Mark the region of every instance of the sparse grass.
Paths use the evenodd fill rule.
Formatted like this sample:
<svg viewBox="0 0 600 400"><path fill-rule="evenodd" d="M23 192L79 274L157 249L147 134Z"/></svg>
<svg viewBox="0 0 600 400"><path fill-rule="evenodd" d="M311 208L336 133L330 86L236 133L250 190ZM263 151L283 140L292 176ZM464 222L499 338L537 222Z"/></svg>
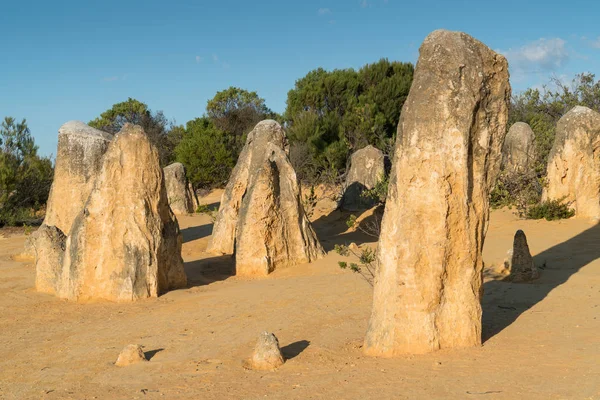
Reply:
<svg viewBox="0 0 600 400"><path fill-rule="evenodd" d="M575 215L575 211L569 207L570 204L564 202L565 198L562 199L550 200L542 202L531 207L527 211L525 217L528 219L545 219L548 221L571 218Z"/></svg>

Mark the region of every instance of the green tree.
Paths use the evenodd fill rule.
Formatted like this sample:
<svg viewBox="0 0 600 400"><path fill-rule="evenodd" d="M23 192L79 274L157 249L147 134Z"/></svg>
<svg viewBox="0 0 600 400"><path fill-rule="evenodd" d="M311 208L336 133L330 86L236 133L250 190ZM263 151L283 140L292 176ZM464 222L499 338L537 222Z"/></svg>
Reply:
<svg viewBox="0 0 600 400"><path fill-rule="evenodd" d="M236 158L244 145L246 136L254 127L259 122L265 119L281 119L277 115L265 105L265 100L259 97L257 93L234 87L229 87L228 89L217 92L213 99L208 101L206 109L206 115L213 123L215 127L226 134L227 145L233 148Z"/></svg>
<svg viewBox="0 0 600 400"><path fill-rule="evenodd" d="M11 117L6 117L0 126L0 225L22 223L34 217L36 211L40 209L46 202L48 197L53 175L52 161L48 158L42 158L37 155L38 148L35 144L25 119L20 122Z"/></svg>
<svg viewBox="0 0 600 400"><path fill-rule="evenodd" d="M376 146L387 153L391 152L401 109L410 89L414 69L412 64L408 63L393 62L383 59L375 63L366 65L357 71L350 69L327 71L321 68L311 71L304 77L296 81L295 87L288 94L285 118L291 143L291 155L292 161L301 179L314 179L318 176L325 176L331 179L338 177L345 167L348 154L369 144Z"/></svg>
<svg viewBox="0 0 600 400"><path fill-rule="evenodd" d="M173 151L177 143L173 140L176 136L170 135L173 126L164 115L162 111L152 112L146 104L131 98L126 101L114 104L111 108L104 112L97 118L89 122L88 125L101 130L114 134L120 131L125 123L130 123L141 126L148 137L156 146L159 152L161 164L166 165L173 161L174 156Z"/></svg>
<svg viewBox="0 0 600 400"><path fill-rule="evenodd" d="M183 137L175 148L176 160L180 162L186 166L188 178L192 183L194 187L214 187L223 186L227 181L235 162L232 151L228 146L226 138L223 132L215 127L212 121L205 117L201 117L188 122L183 130Z"/></svg>

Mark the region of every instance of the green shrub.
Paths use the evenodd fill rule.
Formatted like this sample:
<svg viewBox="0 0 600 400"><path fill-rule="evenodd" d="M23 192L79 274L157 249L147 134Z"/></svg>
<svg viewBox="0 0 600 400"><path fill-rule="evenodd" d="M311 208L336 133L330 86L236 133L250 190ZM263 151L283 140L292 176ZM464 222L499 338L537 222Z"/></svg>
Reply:
<svg viewBox="0 0 600 400"><path fill-rule="evenodd" d="M561 199L544 201L527 209L525 216L528 219L545 219L549 221L563 219L567 219L573 217L575 213L574 209L569 208L569 204L564 203L564 198Z"/></svg>

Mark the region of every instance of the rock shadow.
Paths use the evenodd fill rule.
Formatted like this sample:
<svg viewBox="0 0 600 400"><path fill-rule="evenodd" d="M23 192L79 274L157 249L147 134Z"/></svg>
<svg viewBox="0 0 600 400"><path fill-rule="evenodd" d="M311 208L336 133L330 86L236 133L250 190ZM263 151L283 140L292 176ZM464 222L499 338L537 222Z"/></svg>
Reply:
<svg viewBox="0 0 600 400"><path fill-rule="evenodd" d="M310 341L305 340L301 340L292 343L288 345L281 348L281 351L285 359L288 360L292 359L297 356L301 353L310 345Z"/></svg>
<svg viewBox="0 0 600 400"><path fill-rule="evenodd" d="M213 226L212 222L211 224L207 224L196 226L192 226L181 230L183 238L183 243L185 243L206 237L212 235Z"/></svg>
<svg viewBox="0 0 600 400"><path fill-rule="evenodd" d="M235 274L235 258L231 255L223 255L186 262L184 263L184 267L188 281L188 287L204 286L215 282L225 280Z"/></svg>
<svg viewBox="0 0 600 400"><path fill-rule="evenodd" d="M482 338L484 342L499 333L514 322L518 317L544 299L555 288L561 285L582 268L600 257L600 225L596 225L567 240L550 248L533 257L535 264L540 271L540 278L529 283L514 283L498 280L489 281L484 284L484 293L482 301L483 317Z"/></svg>
<svg viewBox="0 0 600 400"><path fill-rule="evenodd" d="M164 350L164 348L154 349L156 350L145 351L144 354L145 358L149 361L158 353Z"/></svg>
<svg viewBox="0 0 600 400"><path fill-rule="evenodd" d="M319 218L311 223L319 240L326 251L330 251L334 249L335 245L347 245L353 242L360 246L364 243L378 242L378 233L369 228L377 225L376 219L380 219L383 212L383 206L379 206L374 210L372 214L363 218L363 214L370 212L370 210L354 212L337 209L326 215ZM359 219L362 227L367 228L368 234L360 229L350 230L347 223L351 216L354 215Z"/></svg>

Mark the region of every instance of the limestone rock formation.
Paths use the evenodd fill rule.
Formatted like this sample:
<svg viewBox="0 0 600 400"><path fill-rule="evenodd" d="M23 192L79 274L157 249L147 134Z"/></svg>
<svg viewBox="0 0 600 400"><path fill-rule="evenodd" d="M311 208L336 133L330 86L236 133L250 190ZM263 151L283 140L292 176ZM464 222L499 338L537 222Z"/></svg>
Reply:
<svg viewBox="0 0 600 400"><path fill-rule="evenodd" d="M164 172L165 182L169 204L174 214L185 214L192 213L195 211L193 199L188 182L184 165L180 163L174 163L164 168Z"/></svg>
<svg viewBox="0 0 600 400"><path fill-rule="evenodd" d="M439 349L481 345L482 248L489 219L489 193L499 171L501 160L501 149L505 134L511 90L506 59L465 33L438 30L430 34L423 42L411 89L401 113L387 199L378 247L373 306L364 347L367 355L390 356L431 352Z"/></svg>
<svg viewBox="0 0 600 400"><path fill-rule="evenodd" d="M268 120L259 123L249 135L247 141L225 190L215 225L209 251L224 254L231 254L235 247L236 275L265 275L279 268L312 261L322 256L324 252L303 209L297 177L285 151L285 134L279 123Z"/></svg>
<svg viewBox="0 0 600 400"><path fill-rule="evenodd" d="M278 340L274 334L265 331L260 334L252 355L250 359L243 364L245 368L256 370L273 370L284 364L284 359L280 349Z"/></svg>
<svg viewBox="0 0 600 400"><path fill-rule="evenodd" d="M80 121L69 121L60 127L59 131L55 170L54 177L49 196L44 224L51 226L55 226L63 232L68 235L74 220L82 209L93 187L95 179L99 174L102 164L103 156L113 136L110 134L93 128Z"/></svg>
<svg viewBox="0 0 600 400"><path fill-rule="evenodd" d="M141 362L145 362L148 361L145 355L141 346L136 344L129 344L122 350L117 359L115 363L116 366L127 366Z"/></svg>
<svg viewBox="0 0 600 400"><path fill-rule="evenodd" d="M60 278L61 271L66 242L66 237L62 231L56 227L43 224L37 231L33 233L34 240L30 241L35 258L36 272L35 286L37 290L41 292L54 294L56 291L56 286Z"/></svg>
<svg viewBox="0 0 600 400"><path fill-rule="evenodd" d="M548 158L547 175L547 185L543 195L543 200L558 200L562 199L574 209L577 217L588 218L596 221L600 219L600 114L586 107L576 106L561 118L557 123L555 142Z"/></svg>
<svg viewBox="0 0 600 400"><path fill-rule="evenodd" d="M285 148L287 140L284 130L276 121L266 120L261 122L249 133L244 147L233 170L222 196L218 213L213 229L211 240L206 251L218 254L233 254L240 207L244 195L248 186L251 172L261 166L266 156L265 151L267 144L272 143L278 147Z"/></svg>
<svg viewBox="0 0 600 400"><path fill-rule="evenodd" d="M533 280L539 277L539 274L530 252L525 234L522 230L518 230L514 237L513 248L511 253L510 262L505 262L506 267L508 267L509 273L508 280L515 282L525 282Z"/></svg>
<svg viewBox="0 0 600 400"><path fill-rule="evenodd" d="M382 151L370 145L353 153L350 158L350 167L346 178L344 195L342 196L341 208L352 211L370 208L376 204L374 200L361 196L364 190L373 189L380 180L384 179L385 175L385 158Z"/></svg>
<svg viewBox="0 0 600 400"><path fill-rule="evenodd" d="M188 185L188 190L191 196L192 202L193 210L195 213L200 204L199 201L196 191L195 191L191 182L189 182Z"/></svg>
<svg viewBox="0 0 600 400"><path fill-rule="evenodd" d="M504 169L510 173L521 173L531 171L536 154L534 141L535 137L534 133L530 126L523 122L517 122L510 127L505 139L502 152Z"/></svg>
<svg viewBox="0 0 600 400"><path fill-rule="evenodd" d="M66 242L66 249L60 281L57 287L57 294L61 297L75 300L100 299L127 301L156 296L168 290L185 286L186 281L181 254L182 239L177 221L169 208L162 170L159 164L158 153L140 127L126 124L110 144L104 158L100 173L84 207L75 220Z"/></svg>

